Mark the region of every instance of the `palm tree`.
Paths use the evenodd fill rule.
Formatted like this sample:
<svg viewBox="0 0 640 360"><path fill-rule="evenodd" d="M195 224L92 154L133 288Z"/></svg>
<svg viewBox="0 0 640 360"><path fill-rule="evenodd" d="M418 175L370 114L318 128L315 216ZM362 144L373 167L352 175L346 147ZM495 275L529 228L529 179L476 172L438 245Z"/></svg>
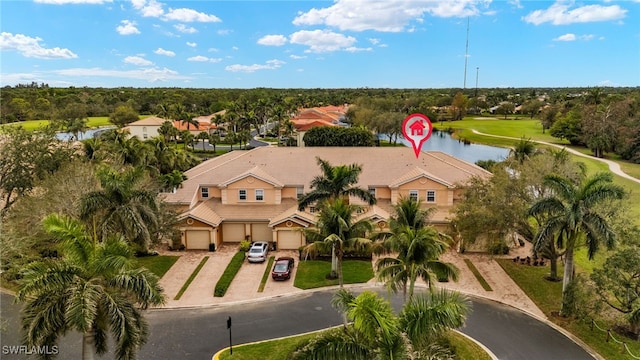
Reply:
<svg viewBox="0 0 640 360"><path fill-rule="evenodd" d="M535 143L530 140L532 139L524 139L524 136L520 141L516 143L514 148L511 151L512 156L521 164L527 159L534 155L536 151Z"/></svg>
<svg viewBox="0 0 640 360"><path fill-rule="evenodd" d="M167 120L158 128L158 134L162 135L165 141L169 141L170 139L174 137L177 129L173 126L172 122Z"/></svg>
<svg viewBox="0 0 640 360"><path fill-rule="evenodd" d="M93 359L94 353L103 354L107 352L107 337L110 333L115 342L116 359L134 359L137 349L147 341L148 326L140 310L152 305L164 304L164 297L157 277L145 268L136 268L129 246L120 237L110 237L99 243L77 220L52 214L44 219L45 231L62 244L61 258L33 263L24 270L17 296L18 301L24 302L22 313L22 324L27 347L54 346L60 336L72 330L83 332L82 359Z"/></svg>
<svg viewBox="0 0 640 360"><path fill-rule="evenodd" d="M427 353L434 340L446 330L459 327L463 325L470 310L469 300L458 293L443 290L440 292L423 294L405 305L399 315L395 315L390 303L371 291L365 291L356 297L350 295L345 291L339 291L334 299L333 303L343 310L353 323L344 329L336 329L321 333L319 336L300 346L295 350L291 358L295 360L316 359L399 359L417 358Z"/></svg>
<svg viewBox="0 0 640 360"><path fill-rule="evenodd" d="M88 193L82 198L80 205L80 218L86 221L91 221L102 234L122 234L126 240L137 245L142 252L146 252L151 239L152 229L157 227L157 218L158 206L155 192L141 188L140 184L143 179L144 172L140 167L130 168L120 172L107 166L99 168L96 175L103 189Z"/></svg>
<svg viewBox="0 0 640 360"><path fill-rule="evenodd" d="M197 135L196 135L195 139L200 140L201 140L202 144L202 148L204 152L205 150L205 140L207 140L211 137L210 136L207 132L201 132Z"/></svg>
<svg viewBox="0 0 640 360"><path fill-rule="evenodd" d="M306 239L312 242L304 248L304 252L305 256L309 254L326 253L330 250L332 255L332 261L331 276L339 278L339 286L343 288L342 260L345 250L349 248L358 249L363 249L371 245L371 241L366 237L372 231L373 227L371 223L364 219L353 222L353 216L359 207L347 203L344 199L339 199L332 203L326 203L322 206L316 227L305 231Z"/></svg>
<svg viewBox="0 0 640 360"><path fill-rule="evenodd" d="M422 279L428 285L430 290L433 290L436 281L444 279L458 281L458 270L456 266L450 263L443 262L438 259L447 249L448 245L443 239L442 235L434 227L423 227L415 229L405 225L395 231L391 237L385 240L385 247L392 252L397 253L397 257L384 257L377 260L376 265L379 280L384 282L389 290L395 293L402 290L405 301L411 301L414 294L415 283L418 278Z"/></svg>
<svg viewBox="0 0 640 360"><path fill-rule="evenodd" d="M321 167L322 175L315 176L310 185L313 190L298 200L298 209L302 210L309 205L313 203L320 203L325 200L334 201L340 197L355 196L372 205L376 203L376 199L372 194L365 190L354 186L358 181L359 174L362 172L362 167L357 164L334 166L324 160L317 158L318 165Z"/></svg>
<svg viewBox="0 0 640 360"><path fill-rule="evenodd" d="M418 229L427 225L428 219L436 209L435 207L426 209L422 208L422 204L418 199L417 201L406 197L401 197L398 202L398 203L393 206L395 214L390 218L390 227L392 230L396 228L400 229L404 226L408 226L414 229Z"/></svg>
<svg viewBox="0 0 640 360"><path fill-rule="evenodd" d="M615 240L615 234L604 217L597 210L597 206L608 201L622 199L625 195L625 190L620 186L612 184L612 173L597 173L576 185L568 179L557 175L551 174L544 177L544 184L552 190L553 194L535 202L529 210L529 214L537 218L547 219L541 225L534 242L543 242L547 239L552 239L555 234L560 234L557 238L559 247L565 249L565 263L563 281L563 309L567 298L567 287L573 281L574 267L574 252L580 240L584 238L588 251L588 258L592 259L600 247L602 241L609 248L613 247Z"/></svg>

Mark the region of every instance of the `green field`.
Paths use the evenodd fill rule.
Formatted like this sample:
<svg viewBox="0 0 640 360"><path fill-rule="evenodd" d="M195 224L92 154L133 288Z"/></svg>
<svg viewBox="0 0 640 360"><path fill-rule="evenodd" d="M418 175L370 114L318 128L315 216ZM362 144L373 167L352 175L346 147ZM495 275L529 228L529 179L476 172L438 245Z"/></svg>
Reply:
<svg viewBox="0 0 640 360"><path fill-rule="evenodd" d="M590 151L585 148L570 146L565 142L552 137L548 133L542 134L542 128L538 120L505 120L489 118L481 119L469 117L459 121L448 121L434 123L434 129L445 130L451 129L455 130L455 137L469 140L473 142L488 145L504 147L511 147L521 138L547 142L560 145L566 145L572 149L588 155ZM629 202L631 206L631 211L638 225L640 225L640 184L616 175L613 182L624 187L630 194ZM572 155L574 161L584 163L587 167L588 173L592 174L596 172L609 171L608 165L596 159ZM617 156L609 159L618 163L626 173L640 179L640 164L636 164L626 161L620 160ZM511 137L516 139L506 139L474 134L471 129L487 134Z"/></svg>

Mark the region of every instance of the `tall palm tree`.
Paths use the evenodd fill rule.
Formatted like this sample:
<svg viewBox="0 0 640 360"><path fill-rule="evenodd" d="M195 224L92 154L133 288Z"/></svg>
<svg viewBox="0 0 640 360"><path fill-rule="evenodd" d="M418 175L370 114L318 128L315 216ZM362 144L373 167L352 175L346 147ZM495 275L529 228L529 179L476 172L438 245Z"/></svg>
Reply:
<svg viewBox="0 0 640 360"><path fill-rule="evenodd" d="M325 200L334 201L340 197L355 196L365 201L371 205L376 203L375 197L367 191L361 188L354 186L358 181L359 176L362 171L362 167L356 164L333 166L327 161L317 158L318 165L321 167L322 174L317 176L312 180L310 185L313 190L298 200L298 210L302 210L309 205L315 203L320 203Z"/></svg>
<svg viewBox="0 0 640 360"><path fill-rule="evenodd" d="M456 328L463 325L470 310L469 300L458 293L442 290L441 292L427 293L417 297L405 305L399 315L395 315L390 303L371 291L365 291L356 297L345 295L343 291L339 291L333 302L346 313L352 324L344 329L336 329L322 333L305 344L300 345L294 352L291 358L295 360L317 359L400 359L417 358L418 353L427 353L435 338L448 329ZM436 355L428 358L440 358Z"/></svg>
<svg viewBox="0 0 640 360"><path fill-rule="evenodd" d="M405 197L401 197L398 202L398 203L393 206L394 210L394 214L391 218L389 224L392 230L397 228L400 229L404 226L408 226L414 229L418 229L426 226L429 218L436 209L435 207L426 209L422 207L422 203L418 200L418 201Z"/></svg>
<svg viewBox="0 0 640 360"><path fill-rule="evenodd" d="M459 272L456 266L450 263L440 261L439 256L443 254L448 247L441 234L433 227L423 227L416 229L406 225L394 231L391 237L385 240L385 247L392 252L397 253L397 257L384 257L377 260L376 265L378 279L385 282L388 289L395 293L402 290L405 301L411 301L414 294L415 283L419 277L433 290L436 281L442 279L457 281Z"/></svg>
<svg viewBox="0 0 640 360"><path fill-rule="evenodd" d="M146 252L151 241L151 234L157 226L158 205L155 192L144 189L141 184L145 172L140 168L130 168L120 172L107 166L99 168L96 175L103 189L88 193L82 198L80 205L80 218L86 221L92 222L103 235L110 234L121 234L125 239L139 247L140 251Z"/></svg>
<svg viewBox="0 0 640 360"><path fill-rule="evenodd" d="M521 140L516 143L514 147L511 151L511 155L521 164L532 156L536 153L536 147L534 142L529 139L525 139L524 136Z"/></svg>
<svg viewBox="0 0 640 360"><path fill-rule="evenodd" d="M354 215L359 207L349 204L343 199L338 199L332 203L326 203L322 206L318 220L315 227L304 232L307 238L311 243L305 247L304 251L305 255L316 253L325 253L330 251L332 255L332 261L331 276L338 278L340 287L343 287L342 260L344 255L345 249L351 248L356 249L362 249L371 245L372 241L366 237L371 233L373 226L368 220L362 219L353 223Z"/></svg>
<svg viewBox="0 0 640 360"><path fill-rule="evenodd" d="M611 173L597 173L577 185L568 179L554 174L546 175L543 183L552 190L553 194L536 201L529 210L529 214L537 218L546 219L541 225L534 242L543 242L547 239L552 239L555 234L561 234L557 238L559 248L565 248L565 263L563 281L563 308L567 297L567 288L573 279L574 269L574 252L580 241L584 239L587 247L588 257L592 259L603 243L609 248L613 247L615 240L615 234L604 217L597 210L597 206L608 201L622 199L625 195L625 189L612 183L613 177Z"/></svg>
<svg viewBox="0 0 640 360"><path fill-rule="evenodd" d="M156 276L146 269L136 267L129 247L120 237L110 237L99 243L77 220L52 214L44 219L45 231L61 243L61 258L32 263L24 271L16 298L24 303L22 314L22 325L27 346L53 346L57 343L59 336L73 330L83 333L82 359L93 359L94 353L103 354L107 351L107 334L111 335L115 341L116 359L134 359L138 348L146 342L148 334L148 326L140 310L152 305L161 305L165 301Z"/></svg>

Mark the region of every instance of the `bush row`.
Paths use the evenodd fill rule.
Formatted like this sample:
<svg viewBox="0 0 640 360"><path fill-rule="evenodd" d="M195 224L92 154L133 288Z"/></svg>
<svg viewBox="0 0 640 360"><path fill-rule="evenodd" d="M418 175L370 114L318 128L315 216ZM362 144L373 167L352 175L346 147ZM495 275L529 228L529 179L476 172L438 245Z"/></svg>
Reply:
<svg viewBox="0 0 640 360"><path fill-rule="evenodd" d="M227 266L225 270L215 286L214 293L214 297L222 297L224 296L234 277L235 277L243 263L245 258L245 252L241 251L235 254Z"/></svg>

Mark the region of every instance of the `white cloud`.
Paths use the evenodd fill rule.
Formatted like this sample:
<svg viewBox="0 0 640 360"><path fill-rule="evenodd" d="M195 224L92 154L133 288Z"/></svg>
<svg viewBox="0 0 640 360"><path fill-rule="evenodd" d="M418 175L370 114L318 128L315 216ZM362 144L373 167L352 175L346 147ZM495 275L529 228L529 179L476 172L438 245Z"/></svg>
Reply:
<svg viewBox="0 0 640 360"><path fill-rule="evenodd" d="M355 52L372 51L372 48L363 48L353 47L349 47L344 49L345 51L354 53Z"/></svg>
<svg viewBox="0 0 640 360"><path fill-rule="evenodd" d="M154 64L150 61L142 57L138 56L129 56L122 60L126 63L135 65L140 66L149 66Z"/></svg>
<svg viewBox="0 0 640 360"><path fill-rule="evenodd" d="M305 52L313 52L318 53L336 51L350 47L357 41L354 37L342 35L328 30L315 30L311 31L303 30L290 35L290 42L293 44L298 44L307 46L310 48Z"/></svg>
<svg viewBox="0 0 640 360"><path fill-rule="evenodd" d="M140 11L143 17L159 17L163 15L164 11L161 4L155 0L131 0L132 4L135 9Z"/></svg>
<svg viewBox="0 0 640 360"><path fill-rule="evenodd" d="M210 48L206 51L211 52L217 52L220 50L216 48Z"/></svg>
<svg viewBox="0 0 640 360"><path fill-rule="evenodd" d="M198 30L193 27L187 27L186 25L182 24L178 24L174 25L174 28L180 32L185 33L193 34L198 32Z"/></svg>
<svg viewBox="0 0 640 360"><path fill-rule="evenodd" d="M285 62L278 60L269 60L264 64L242 65L238 64L230 65L225 68L226 71L235 72L242 72L251 73L260 70L272 70L280 68Z"/></svg>
<svg viewBox="0 0 640 360"><path fill-rule="evenodd" d="M36 3L51 4L55 5L76 4L97 4L110 3L113 1L111 0L35 0Z"/></svg>
<svg viewBox="0 0 640 360"><path fill-rule="evenodd" d="M266 35L257 41L257 43L261 45L272 46L281 46L287 43L287 39L285 36L281 35Z"/></svg>
<svg viewBox="0 0 640 360"><path fill-rule="evenodd" d="M293 55L288 56L292 59L296 60L300 59L304 59L308 57L306 56L302 56L291 54Z"/></svg>
<svg viewBox="0 0 640 360"><path fill-rule="evenodd" d="M555 41L575 41L576 39L576 38L575 34L571 33L566 33L568 34L565 34L553 39Z"/></svg>
<svg viewBox="0 0 640 360"><path fill-rule="evenodd" d="M223 60L220 58L211 58L204 56L199 55L197 56L191 57L187 59L187 61L198 62L206 62L217 63Z"/></svg>
<svg viewBox="0 0 640 360"><path fill-rule="evenodd" d="M173 80L191 80L192 78L187 76L181 75L176 71L165 68L155 68L139 69L127 71L115 70L110 70L99 68L69 68L71 69L55 70L51 73L68 77L107 77L145 80L149 82L157 82Z"/></svg>
<svg viewBox="0 0 640 360"><path fill-rule="evenodd" d="M22 54L23 56L44 59L68 59L77 58L78 56L69 49L56 47L54 48L45 48L40 45L42 39L38 37L34 38L21 34L14 34L7 32L2 32L0 35L0 50L15 50Z"/></svg>
<svg viewBox="0 0 640 360"><path fill-rule="evenodd" d="M377 45L380 41L379 39L375 38L371 38L367 39L374 45Z"/></svg>
<svg viewBox="0 0 640 360"><path fill-rule="evenodd" d="M491 0L456 0L440 1L406 0L371 1L365 0L337 0L331 7L318 9L314 8L304 13L300 12L292 23L296 25L325 25L344 30L358 31L373 30L385 32L398 32L405 31L411 21L422 22L424 14L439 17L464 17L476 15L480 13L478 6L490 4Z"/></svg>
<svg viewBox="0 0 640 360"><path fill-rule="evenodd" d="M587 41L593 40L595 36L591 34L576 36L576 35L572 33L568 33L553 39L553 41L574 41L578 40Z"/></svg>
<svg viewBox="0 0 640 360"><path fill-rule="evenodd" d="M183 22L222 22L219 18L214 15L206 14L192 9L184 8L178 9L170 9L163 17L164 20L171 20Z"/></svg>
<svg viewBox="0 0 640 360"><path fill-rule="evenodd" d="M164 48L159 48L153 52L156 53L154 54L169 56L169 57L173 57L176 55L175 52L163 49Z"/></svg>
<svg viewBox="0 0 640 360"><path fill-rule="evenodd" d="M539 25L548 22L554 25L564 25L576 23L585 23L607 21L622 19L626 16L627 10L621 8L617 5L606 6L596 5L588 5L582 6L569 10L569 7L574 4L561 1L557 1L547 9L543 10L536 10L523 17L524 21L535 25Z"/></svg>
<svg viewBox="0 0 640 360"><path fill-rule="evenodd" d="M186 45L192 47L197 47L197 43L193 42L186 42Z"/></svg>
<svg viewBox="0 0 640 360"><path fill-rule="evenodd" d="M132 21L128 20L122 20L120 25L116 27L116 31L121 35L125 35L140 34L140 32L136 27L136 23Z"/></svg>

